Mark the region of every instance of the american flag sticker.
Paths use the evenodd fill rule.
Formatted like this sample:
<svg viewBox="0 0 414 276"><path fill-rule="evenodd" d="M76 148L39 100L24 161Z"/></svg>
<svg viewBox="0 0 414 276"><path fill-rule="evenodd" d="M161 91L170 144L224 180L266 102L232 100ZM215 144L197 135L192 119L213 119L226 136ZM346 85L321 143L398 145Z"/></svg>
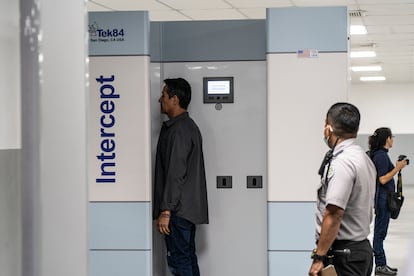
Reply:
<svg viewBox="0 0 414 276"><path fill-rule="evenodd" d="M318 51L319 50L313 49L306 49L304 50L298 50L297 53L298 58L317 58L319 56Z"/></svg>

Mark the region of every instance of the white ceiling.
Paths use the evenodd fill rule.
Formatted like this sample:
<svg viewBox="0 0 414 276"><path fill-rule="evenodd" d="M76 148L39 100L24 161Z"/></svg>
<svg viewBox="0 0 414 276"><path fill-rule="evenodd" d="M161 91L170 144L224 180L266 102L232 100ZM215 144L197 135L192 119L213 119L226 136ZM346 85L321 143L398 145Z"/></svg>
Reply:
<svg viewBox="0 0 414 276"><path fill-rule="evenodd" d="M266 8L275 7L335 6L347 6L349 11L361 11L362 17L350 16L350 24L362 24L366 26L368 34L363 36L352 36L350 40L351 50L373 48L374 46L377 56L373 58L351 59L351 65L381 65L383 69L381 72L351 72L352 83L360 83L359 76L382 75L386 77L385 83L414 83L414 0L88 0L88 11L114 11L137 10L147 10L151 21L215 20L248 19L266 19Z"/></svg>

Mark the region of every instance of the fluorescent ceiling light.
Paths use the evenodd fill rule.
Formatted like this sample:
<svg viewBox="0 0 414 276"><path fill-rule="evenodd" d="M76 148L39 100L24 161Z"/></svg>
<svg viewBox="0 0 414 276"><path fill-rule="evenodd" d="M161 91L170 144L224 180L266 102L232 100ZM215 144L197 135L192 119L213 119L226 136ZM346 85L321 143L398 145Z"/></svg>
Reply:
<svg viewBox="0 0 414 276"><path fill-rule="evenodd" d="M367 30L365 26L363 25L351 25L350 28L350 34L353 35L365 35L367 34Z"/></svg>
<svg viewBox="0 0 414 276"><path fill-rule="evenodd" d="M383 76L366 76L364 77L360 77L360 80L363 81L384 81L386 78Z"/></svg>
<svg viewBox="0 0 414 276"><path fill-rule="evenodd" d="M382 67L377 65L375 66L352 66L351 69L353 72L359 72L376 71L381 71L382 69Z"/></svg>
<svg viewBox="0 0 414 276"><path fill-rule="evenodd" d="M351 52L350 55L351 58L355 58L372 57L376 57L376 55L375 51L371 51L373 50L369 51L359 51Z"/></svg>

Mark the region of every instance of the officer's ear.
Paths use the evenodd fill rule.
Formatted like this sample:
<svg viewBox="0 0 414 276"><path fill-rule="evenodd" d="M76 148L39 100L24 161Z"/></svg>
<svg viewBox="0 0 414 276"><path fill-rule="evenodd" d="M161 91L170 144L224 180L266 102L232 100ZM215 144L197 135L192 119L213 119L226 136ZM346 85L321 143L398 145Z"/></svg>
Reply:
<svg viewBox="0 0 414 276"><path fill-rule="evenodd" d="M327 129L328 127L329 131L333 132L333 129L331 125L327 124L326 127Z"/></svg>

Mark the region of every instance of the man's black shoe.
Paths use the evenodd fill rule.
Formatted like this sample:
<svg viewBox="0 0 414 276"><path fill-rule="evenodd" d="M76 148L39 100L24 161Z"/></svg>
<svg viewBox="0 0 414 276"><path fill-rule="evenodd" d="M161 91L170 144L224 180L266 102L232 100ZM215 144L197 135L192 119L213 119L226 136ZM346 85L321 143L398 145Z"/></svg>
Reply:
<svg viewBox="0 0 414 276"><path fill-rule="evenodd" d="M395 272L398 272L398 268L393 268L387 265L388 269L389 269Z"/></svg>
<svg viewBox="0 0 414 276"><path fill-rule="evenodd" d="M392 270L387 266L386 265L384 266L379 266L375 268L375 275L397 275L397 272Z"/></svg>

